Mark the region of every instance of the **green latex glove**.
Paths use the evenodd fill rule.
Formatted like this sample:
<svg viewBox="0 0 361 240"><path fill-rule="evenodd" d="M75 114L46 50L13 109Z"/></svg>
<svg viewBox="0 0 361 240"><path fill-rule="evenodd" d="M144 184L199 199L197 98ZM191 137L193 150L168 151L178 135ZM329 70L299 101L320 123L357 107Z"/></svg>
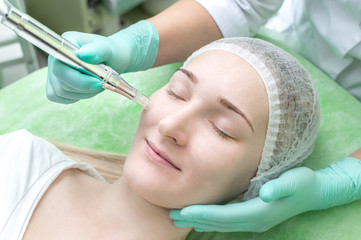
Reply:
<svg viewBox="0 0 361 240"><path fill-rule="evenodd" d="M276 179L265 184L260 191L260 197L244 202L221 206L215 205L196 205L187 207L181 210L172 210L170 216L174 221L175 226L180 227L194 227L196 231L208 231L231 232L243 231L252 232L263 232L291 217L306 211L325 209L331 207L346 204L361 199L361 161L353 158L345 158L321 170L315 171L305 167L301 167L289 170Z"/></svg>
<svg viewBox="0 0 361 240"><path fill-rule="evenodd" d="M148 21L142 20L119 32L108 37L93 34L89 34L77 32L67 32L62 36L80 48L75 53L80 59L88 63L95 64L103 63L111 67L119 73L145 70L152 67L157 56L159 41L158 33L152 24ZM73 103L81 99L90 98L103 91L101 80L82 73L72 68L50 56L48 62L47 96L49 100L60 103Z"/></svg>

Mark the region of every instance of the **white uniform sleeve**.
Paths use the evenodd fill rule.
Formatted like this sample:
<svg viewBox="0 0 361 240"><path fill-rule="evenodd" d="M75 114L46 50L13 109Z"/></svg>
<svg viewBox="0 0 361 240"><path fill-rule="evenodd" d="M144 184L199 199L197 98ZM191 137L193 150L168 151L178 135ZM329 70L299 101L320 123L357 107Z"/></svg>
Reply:
<svg viewBox="0 0 361 240"><path fill-rule="evenodd" d="M266 23L268 19L274 15L282 5L283 0L197 0L210 14L220 29L224 37L248 36L252 36L256 34L261 26Z"/></svg>

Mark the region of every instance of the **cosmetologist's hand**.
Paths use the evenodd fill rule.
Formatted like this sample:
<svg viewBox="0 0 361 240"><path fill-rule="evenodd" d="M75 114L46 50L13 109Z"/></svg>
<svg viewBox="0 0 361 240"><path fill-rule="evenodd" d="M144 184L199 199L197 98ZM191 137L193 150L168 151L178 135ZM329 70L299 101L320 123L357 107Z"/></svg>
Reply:
<svg viewBox="0 0 361 240"><path fill-rule="evenodd" d="M89 34L77 32L66 32L62 36L80 48L75 53L80 59L88 63L95 64L103 63L111 67L119 73L145 70L153 66L158 52L159 39L157 31L150 22L143 20L135 24L108 37L93 34ZM70 67L51 56L48 57L48 75L46 91L48 99L55 102L67 104L76 102L81 99L90 98L103 91L102 85L100 80L78 71Z"/></svg>
<svg viewBox="0 0 361 240"><path fill-rule="evenodd" d="M181 210L172 210L170 216L174 221L175 226L180 227L194 227L196 231L206 232L210 231L229 232L247 231L248 232L262 232L267 230L291 217L306 211L323 209L348 203L361 198L361 161L353 158L345 158L321 170L315 171L305 167L301 167L289 170L283 174L278 178L267 183L260 189L260 197L243 202L225 205L196 205L187 207Z"/></svg>

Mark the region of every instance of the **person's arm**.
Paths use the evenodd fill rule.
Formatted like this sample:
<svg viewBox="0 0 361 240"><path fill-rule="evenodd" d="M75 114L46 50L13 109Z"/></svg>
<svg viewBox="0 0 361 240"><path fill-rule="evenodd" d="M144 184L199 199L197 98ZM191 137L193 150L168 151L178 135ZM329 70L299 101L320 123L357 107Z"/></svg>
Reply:
<svg viewBox="0 0 361 240"><path fill-rule="evenodd" d="M180 210L172 210L170 216L174 220L174 224L179 227L194 227L196 231L209 231L232 232L242 231L257 232L262 232L267 230L291 217L307 211L319 210L342 205L361 199L361 148L348 156L322 169L315 171L305 167L301 167L289 170L283 174L278 178L266 183L260 190L260 197L244 202L222 206L212 205L200 205L190 206Z"/></svg>
<svg viewBox="0 0 361 240"><path fill-rule="evenodd" d="M355 152L350 155L349 156L359 160L361 161L361 148L359 148L359 149L355 151Z"/></svg>
<svg viewBox="0 0 361 240"><path fill-rule="evenodd" d="M219 38L240 36L249 37L255 35L259 29L269 18L275 14L282 4L284 0L221 0L180 0L169 8L152 18L148 19L156 28L160 39L159 50L155 65L156 66L178 61L183 61L193 52L203 46Z"/></svg>
<svg viewBox="0 0 361 240"><path fill-rule="evenodd" d="M153 24L157 31L159 36L159 48L156 60L154 66L163 65L169 63L183 61L193 52L203 46L213 41L223 37L221 32L217 25L206 9L197 2L193 0L180 0L162 12L147 20Z"/></svg>

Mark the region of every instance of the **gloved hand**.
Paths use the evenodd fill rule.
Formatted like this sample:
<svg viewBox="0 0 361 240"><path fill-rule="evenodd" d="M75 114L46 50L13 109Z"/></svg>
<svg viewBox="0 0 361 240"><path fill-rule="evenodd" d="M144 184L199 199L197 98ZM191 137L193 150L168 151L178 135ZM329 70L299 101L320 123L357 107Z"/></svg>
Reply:
<svg viewBox="0 0 361 240"><path fill-rule="evenodd" d="M244 202L222 206L212 205L196 205L187 207L181 210L172 210L170 216L174 221L175 226L180 227L194 227L196 231L206 231L235 232L240 231L261 232L265 231L291 217L306 211L317 210L345 204L361 199L361 161L349 157L341 160L321 170L315 171L305 167L300 167L287 171L278 178L267 183L260 189L260 197Z"/></svg>
<svg viewBox="0 0 361 240"><path fill-rule="evenodd" d="M93 34L89 34L77 32L67 32L62 36L80 48L75 54L82 60L88 63L95 64L103 63L113 68L117 73L145 70L153 66L158 52L159 39L157 31L150 22L143 20L119 32L108 37ZM72 68L50 56L48 60L48 67L47 94L48 99L55 102L68 104L75 102L81 99L90 98L103 91L101 80L82 73Z"/></svg>

